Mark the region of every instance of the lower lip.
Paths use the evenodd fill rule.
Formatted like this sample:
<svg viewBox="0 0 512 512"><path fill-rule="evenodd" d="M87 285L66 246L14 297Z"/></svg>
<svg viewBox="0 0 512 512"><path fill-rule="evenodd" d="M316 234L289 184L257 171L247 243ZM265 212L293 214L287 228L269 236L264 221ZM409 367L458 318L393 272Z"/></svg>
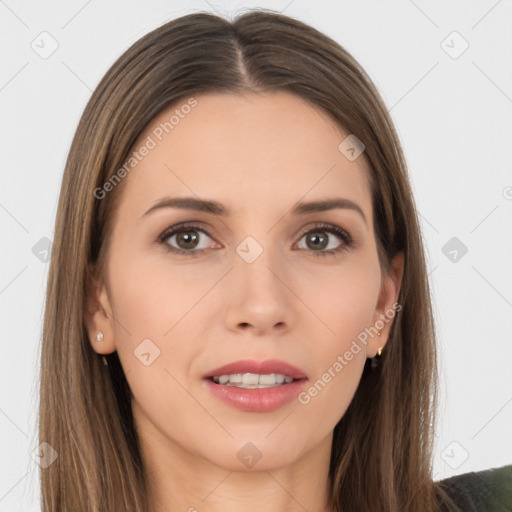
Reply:
<svg viewBox="0 0 512 512"><path fill-rule="evenodd" d="M204 379L205 386L211 393L225 403L229 405L245 411L258 412L267 412L275 410L294 400L304 387L307 379L302 379L294 381L290 383L269 388L240 388L233 386L226 386L217 384L208 379Z"/></svg>

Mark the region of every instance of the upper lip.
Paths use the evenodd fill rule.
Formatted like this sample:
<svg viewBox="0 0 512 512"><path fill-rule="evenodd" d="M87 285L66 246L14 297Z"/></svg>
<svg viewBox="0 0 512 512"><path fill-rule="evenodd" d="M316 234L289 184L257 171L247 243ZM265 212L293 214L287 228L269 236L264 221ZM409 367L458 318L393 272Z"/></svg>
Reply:
<svg viewBox="0 0 512 512"><path fill-rule="evenodd" d="M282 374L297 379L307 378L307 375L300 369L284 361L273 359L268 359L261 361L249 359L245 359L230 363L212 370L203 375L203 378L210 378L216 376L247 373L260 374Z"/></svg>

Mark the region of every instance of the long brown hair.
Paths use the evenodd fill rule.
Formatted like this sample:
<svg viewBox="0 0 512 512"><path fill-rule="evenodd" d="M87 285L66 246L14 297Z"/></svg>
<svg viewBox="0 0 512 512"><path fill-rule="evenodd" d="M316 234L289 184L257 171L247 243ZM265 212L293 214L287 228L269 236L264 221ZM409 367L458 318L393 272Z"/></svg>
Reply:
<svg viewBox="0 0 512 512"><path fill-rule="evenodd" d="M364 157L369 164L376 240L383 272L397 252L404 251L405 267L398 301L403 308L395 318L379 367L373 372L367 365L352 403L334 430L329 476L329 504L335 511L423 512L439 510L440 502L449 501L431 475L437 389L436 340L421 233L404 158L395 128L379 93L363 69L343 47L307 24L271 11L256 10L230 21L209 13L195 13L170 21L137 41L111 67L93 93L76 130L64 173L57 214L47 291L42 348L39 427L40 442L48 442L60 456L47 468L41 470L43 511L147 511L149 506L146 477L131 410L131 393L116 352L107 356L108 368L90 346L84 324L88 280L92 267L101 273L122 182L100 200L94 192L113 177L123 165L140 133L159 112L173 104L204 92L230 92L286 90L320 107L365 144Z"/></svg>

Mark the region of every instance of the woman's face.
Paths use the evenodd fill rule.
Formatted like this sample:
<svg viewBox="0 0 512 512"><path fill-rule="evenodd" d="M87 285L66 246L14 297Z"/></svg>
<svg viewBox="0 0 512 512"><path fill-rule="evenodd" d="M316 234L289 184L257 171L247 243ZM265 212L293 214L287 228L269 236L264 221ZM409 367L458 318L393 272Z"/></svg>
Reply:
<svg viewBox="0 0 512 512"><path fill-rule="evenodd" d="M374 355L385 343L392 321L384 322L381 336L367 336L366 344L356 341L392 307L398 297L401 269L385 277L381 273L374 234L372 204L364 156L338 147L350 133L341 130L325 113L286 91L266 94L208 94L195 96L195 103L187 98L156 117L134 146L137 154L122 189L108 254L104 281L99 281L96 298L102 306L86 320L92 345L98 353L117 351L131 389L134 415L143 446L166 464L175 464L176 455L191 457L234 471L274 469L295 462L315 448L329 453L333 428L348 408L358 385L366 358ZM278 374L300 378L294 382L279 384L280 377L236 377L235 373ZM325 209L307 205L328 200L344 200L337 206ZM221 366L251 359L255 366L240 366L215 372ZM227 385L218 384L205 377L232 375ZM253 381L271 386L259 389L239 387L239 380L247 387ZM101 344L93 340L100 329L105 335ZM268 360L281 361L267 367L256 364ZM171 204L172 200L185 198L189 201Z"/></svg>

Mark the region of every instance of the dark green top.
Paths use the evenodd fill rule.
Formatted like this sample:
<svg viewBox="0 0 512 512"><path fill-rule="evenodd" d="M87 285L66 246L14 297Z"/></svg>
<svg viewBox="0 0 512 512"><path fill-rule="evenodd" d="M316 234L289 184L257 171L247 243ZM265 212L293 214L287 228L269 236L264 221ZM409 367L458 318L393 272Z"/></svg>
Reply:
<svg viewBox="0 0 512 512"><path fill-rule="evenodd" d="M445 491L460 509L461 512L512 512L512 465L508 465L499 468L495 468L481 471L462 474L439 481ZM448 512L448 507L442 510Z"/></svg>

